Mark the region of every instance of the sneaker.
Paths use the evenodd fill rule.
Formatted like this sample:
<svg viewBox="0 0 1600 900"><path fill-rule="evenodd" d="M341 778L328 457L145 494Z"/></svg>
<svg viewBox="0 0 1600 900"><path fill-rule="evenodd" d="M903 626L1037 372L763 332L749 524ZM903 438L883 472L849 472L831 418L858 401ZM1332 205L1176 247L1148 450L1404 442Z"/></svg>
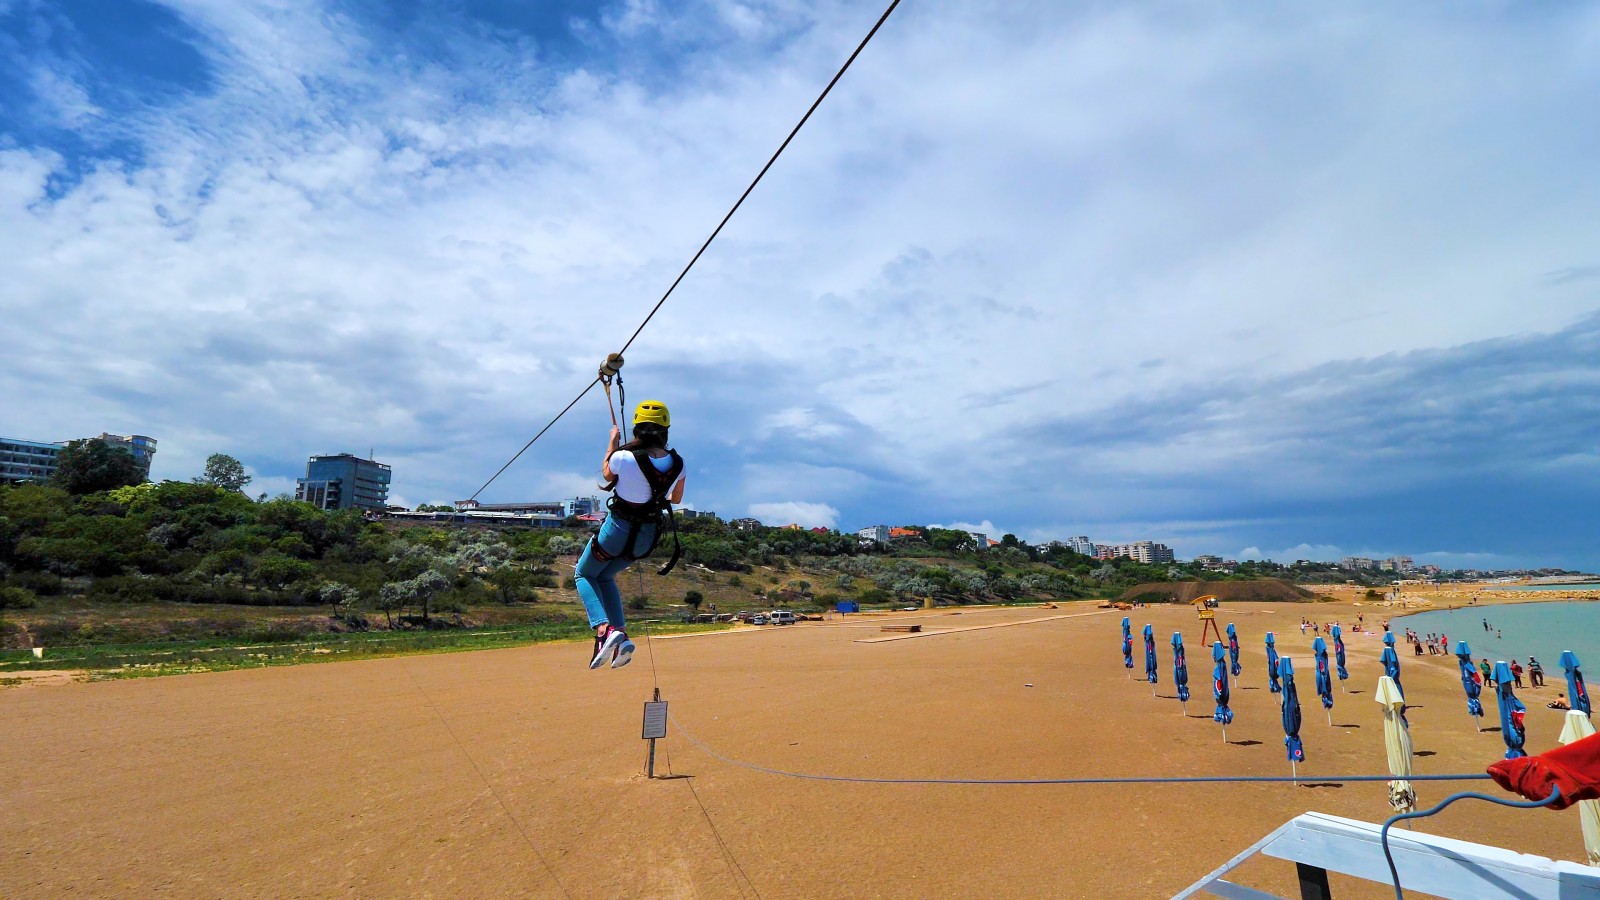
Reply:
<svg viewBox="0 0 1600 900"><path fill-rule="evenodd" d="M603 635L597 634L595 641L594 652L589 666L590 670L601 668L609 662L614 666L613 660L620 644L627 643L631 655L632 643L628 642L625 633L619 629L607 627Z"/></svg>
<svg viewBox="0 0 1600 900"><path fill-rule="evenodd" d="M625 632L613 629L612 633L618 635L620 639L616 646L615 653L610 665L614 669L623 667L629 664L636 648L634 643L626 637Z"/></svg>

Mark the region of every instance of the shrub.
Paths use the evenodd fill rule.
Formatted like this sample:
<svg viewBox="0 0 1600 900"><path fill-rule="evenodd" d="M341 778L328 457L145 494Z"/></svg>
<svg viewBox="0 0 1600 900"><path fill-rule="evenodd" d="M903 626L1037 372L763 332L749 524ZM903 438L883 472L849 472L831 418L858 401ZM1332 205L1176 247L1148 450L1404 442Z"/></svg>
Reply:
<svg viewBox="0 0 1600 900"><path fill-rule="evenodd" d="M728 577L727 582L730 586L738 587L742 585L742 577L738 574L733 574Z"/></svg>
<svg viewBox="0 0 1600 900"><path fill-rule="evenodd" d="M692 608L698 609L705 599L701 591L695 590L689 590L685 593L684 602Z"/></svg>
<svg viewBox="0 0 1600 900"><path fill-rule="evenodd" d="M0 609L27 609L32 608L36 605L37 599L33 593L23 588L14 586L0 587Z"/></svg>
<svg viewBox="0 0 1600 900"><path fill-rule="evenodd" d="M647 609L650 601L647 596L636 596L629 600L629 608L636 611L642 611Z"/></svg>
<svg viewBox="0 0 1600 900"><path fill-rule="evenodd" d="M571 590L575 590L577 586L575 576L567 576L562 581L562 586L567 589Z"/></svg>
<svg viewBox="0 0 1600 900"><path fill-rule="evenodd" d="M52 596L62 594L63 586L63 579L57 574L46 572L24 572L13 576L13 580L19 586L42 596Z"/></svg>

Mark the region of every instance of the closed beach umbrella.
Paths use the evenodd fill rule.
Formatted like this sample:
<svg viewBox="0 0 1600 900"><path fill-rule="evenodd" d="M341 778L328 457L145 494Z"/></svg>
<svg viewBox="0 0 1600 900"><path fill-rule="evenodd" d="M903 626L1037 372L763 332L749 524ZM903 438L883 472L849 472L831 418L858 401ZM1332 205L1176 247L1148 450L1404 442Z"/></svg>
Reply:
<svg viewBox="0 0 1600 900"><path fill-rule="evenodd" d="M1455 653L1459 662L1464 691L1466 695L1469 715L1475 717L1475 728L1481 731L1481 725L1476 720L1485 714L1479 698L1481 693L1480 673L1472 660L1471 651L1467 642L1459 641Z"/></svg>
<svg viewBox="0 0 1600 900"><path fill-rule="evenodd" d="M1229 680L1229 670L1227 658L1228 651L1224 649L1223 644L1219 641L1213 643L1212 654L1214 663L1213 674L1214 699L1216 704L1213 720L1223 725L1224 743L1227 739L1226 727L1233 719L1233 714L1229 705L1231 696Z"/></svg>
<svg viewBox="0 0 1600 900"><path fill-rule="evenodd" d="M1323 638L1319 636L1313 641L1313 648L1315 664L1315 682L1316 690L1328 715L1328 721L1331 726L1331 709L1334 703L1332 681L1327 647Z"/></svg>
<svg viewBox="0 0 1600 900"><path fill-rule="evenodd" d="M1122 652L1124 656L1125 668L1129 670L1129 677L1132 678L1132 671L1134 667L1130 618L1124 617L1121 624L1122 628Z"/></svg>
<svg viewBox="0 0 1600 900"><path fill-rule="evenodd" d="M1286 735L1285 742L1288 759L1291 763L1293 772L1297 775L1297 763L1305 759L1302 741L1299 736L1301 724L1301 710L1293 675L1292 662L1291 658L1280 658L1278 672L1284 696L1281 714L1283 727Z"/></svg>
<svg viewBox="0 0 1600 900"><path fill-rule="evenodd" d="M1229 622L1226 629L1228 641L1228 650L1230 661L1230 669L1232 676L1236 677L1240 675L1242 668L1240 662L1240 648L1235 625Z"/></svg>
<svg viewBox="0 0 1600 900"><path fill-rule="evenodd" d="M1337 674L1341 683L1340 687L1343 691L1343 682L1349 678L1347 667L1346 649L1342 637L1342 628L1338 625L1334 625L1332 631L1334 642L1334 658Z"/></svg>
<svg viewBox="0 0 1600 900"><path fill-rule="evenodd" d="M1184 646L1181 633L1174 632L1171 643L1174 659L1174 680L1177 687L1178 700L1185 705L1190 696L1190 691L1188 685L1188 676ZM1186 705L1184 711L1186 715Z"/></svg>
<svg viewBox="0 0 1600 900"><path fill-rule="evenodd" d="M1152 625L1146 623L1142 633L1144 642L1146 675L1148 682L1153 685L1158 684L1158 678L1156 652Z"/></svg>
<svg viewBox="0 0 1600 900"><path fill-rule="evenodd" d="M1394 680L1397 686L1401 686L1400 671L1400 661L1392 640L1392 635L1386 635L1386 645L1383 650L1380 659L1386 675Z"/></svg>
<svg viewBox="0 0 1600 900"><path fill-rule="evenodd" d="M1528 755L1524 752L1525 736L1524 717L1526 708L1513 692L1513 676L1506 661L1497 661L1494 668L1494 674L1500 717L1502 736L1508 748L1505 754L1505 759L1515 759Z"/></svg>
<svg viewBox="0 0 1600 900"><path fill-rule="evenodd" d="M1568 688L1569 705L1574 710L1581 710L1586 717L1593 712L1580 669L1580 664L1576 654L1571 651L1563 651L1559 661L1565 672Z"/></svg>
<svg viewBox="0 0 1600 900"><path fill-rule="evenodd" d="M1389 771L1399 779L1389 782L1390 803L1396 813L1412 812L1416 806L1416 795L1409 779L1413 774L1412 768L1413 748L1404 714L1404 698L1398 685L1389 676L1381 676L1375 696L1376 701L1382 706L1384 722L1384 738Z"/></svg>
<svg viewBox="0 0 1600 900"><path fill-rule="evenodd" d="M1581 825L1587 856L1587 863L1591 866L1600 866L1600 801L1587 800L1578 802ZM1565 714L1565 722L1559 740L1564 745L1595 734L1596 731L1587 714L1573 708Z"/></svg>
<svg viewBox="0 0 1600 900"><path fill-rule="evenodd" d="M1279 657L1275 645L1275 636L1271 631L1265 634L1265 644L1270 693L1278 694L1281 690L1279 679Z"/></svg>

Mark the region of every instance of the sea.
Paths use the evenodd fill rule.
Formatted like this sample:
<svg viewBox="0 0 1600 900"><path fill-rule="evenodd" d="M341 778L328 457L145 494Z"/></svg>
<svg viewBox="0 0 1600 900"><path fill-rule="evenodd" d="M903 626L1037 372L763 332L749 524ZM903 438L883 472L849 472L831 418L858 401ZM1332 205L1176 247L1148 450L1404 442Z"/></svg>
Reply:
<svg viewBox="0 0 1600 900"><path fill-rule="evenodd" d="M1564 600L1463 607L1452 610L1437 610L1408 615L1392 620L1391 627L1397 633L1407 627L1422 635L1443 633L1449 638L1451 654L1459 641L1466 640L1475 660L1486 658L1492 662L1516 658L1526 665L1529 656L1536 657L1544 667L1547 679L1553 682L1561 679L1558 661L1563 650L1573 650L1586 667L1600 672L1600 601ZM1484 630L1485 619L1491 630Z"/></svg>

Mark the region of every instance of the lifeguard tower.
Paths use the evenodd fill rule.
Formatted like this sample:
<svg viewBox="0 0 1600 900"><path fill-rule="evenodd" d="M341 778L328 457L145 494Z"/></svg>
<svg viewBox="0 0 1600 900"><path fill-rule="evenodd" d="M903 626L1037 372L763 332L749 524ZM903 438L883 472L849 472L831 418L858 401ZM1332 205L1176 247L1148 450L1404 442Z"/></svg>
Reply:
<svg viewBox="0 0 1600 900"><path fill-rule="evenodd" d="M1191 602L1196 608L1198 617L1203 623L1202 630L1201 645L1207 645L1206 633L1215 634L1215 641L1222 641L1223 638L1215 621L1215 608L1219 601L1215 595L1202 595Z"/></svg>

